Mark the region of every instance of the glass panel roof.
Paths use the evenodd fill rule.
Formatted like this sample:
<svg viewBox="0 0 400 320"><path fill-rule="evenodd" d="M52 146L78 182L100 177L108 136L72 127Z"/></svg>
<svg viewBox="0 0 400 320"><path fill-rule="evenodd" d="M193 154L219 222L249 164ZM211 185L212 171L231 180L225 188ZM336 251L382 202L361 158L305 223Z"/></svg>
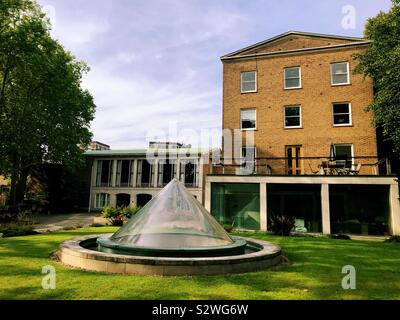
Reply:
<svg viewBox="0 0 400 320"><path fill-rule="evenodd" d="M211 247L231 245L234 241L210 214L206 210L186 189L178 180L174 179L154 198L134 216L131 220L112 236L110 240L116 243L137 247L143 247L173 249L171 248L183 249Z"/></svg>

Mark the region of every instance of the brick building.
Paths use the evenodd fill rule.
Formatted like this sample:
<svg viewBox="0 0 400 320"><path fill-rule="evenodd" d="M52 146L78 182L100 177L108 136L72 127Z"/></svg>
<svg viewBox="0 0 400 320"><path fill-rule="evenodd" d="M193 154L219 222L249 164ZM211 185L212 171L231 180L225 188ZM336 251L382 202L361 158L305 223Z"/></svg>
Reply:
<svg viewBox="0 0 400 320"><path fill-rule="evenodd" d="M364 165L361 169L363 173L372 173L373 165L378 161L376 131L372 124L373 114L364 110L373 100L373 84L371 79L353 73L357 63L353 58L354 54L363 52L369 43L363 39L289 32L285 34L222 57L224 67L223 129L243 129L244 133L253 130L257 158L290 158L290 154L304 159L298 161L298 167L278 159L270 159L269 165L274 173L296 172L303 174L318 169L320 159L305 159L311 157L322 158L331 156L331 152L348 154Z"/></svg>
<svg viewBox="0 0 400 320"><path fill-rule="evenodd" d="M372 126L373 114L365 109L374 99L373 80L353 73L358 61L353 56L364 51L371 42L359 38L296 32L289 32L226 55L221 58L224 67L223 86L223 129L242 132L238 140L224 141L224 160L215 167L207 178L205 195L207 208L223 223L229 223L238 228L268 230L268 217L274 214L288 214L297 216L296 230L302 232L345 233L369 235L400 234L400 215L398 185L394 178L390 176L390 167L385 159L379 155L376 129ZM249 141L244 138L249 134L253 135ZM240 155L231 161L230 155Z"/></svg>

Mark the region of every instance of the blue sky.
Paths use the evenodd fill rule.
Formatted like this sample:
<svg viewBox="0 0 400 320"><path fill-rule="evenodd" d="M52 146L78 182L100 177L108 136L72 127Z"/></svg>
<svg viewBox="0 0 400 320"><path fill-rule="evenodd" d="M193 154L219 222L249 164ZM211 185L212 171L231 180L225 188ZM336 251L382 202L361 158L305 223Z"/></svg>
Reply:
<svg viewBox="0 0 400 320"><path fill-rule="evenodd" d="M219 59L222 55L290 30L354 36L362 36L366 19L390 8L390 0L326 0L322 1L268 0L67 0L38 0L49 14L54 25L52 34L80 60L86 61L92 70L84 79L84 84L94 96L97 107L96 118L92 125L95 140L109 144L115 149L146 148L149 130L165 132L176 125L179 132L171 138L195 145L199 143L196 134L200 135L201 130L209 129L220 130L222 120L222 64ZM346 29L342 28L342 8L347 5L353 5L356 15L356 29Z"/></svg>

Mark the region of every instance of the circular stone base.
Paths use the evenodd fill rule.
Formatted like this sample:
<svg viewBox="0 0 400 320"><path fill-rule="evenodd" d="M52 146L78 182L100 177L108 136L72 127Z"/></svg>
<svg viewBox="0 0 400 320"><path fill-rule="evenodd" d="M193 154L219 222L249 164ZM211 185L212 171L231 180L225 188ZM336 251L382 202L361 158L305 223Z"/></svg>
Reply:
<svg viewBox="0 0 400 320"><path fill-rule="evenodd" d="M114 242L109 238L103 239L98 237L97 242L99 251L119 255L139 256L156 257L173 257L177 258L190 257L194 258L203 257L216 257L240 255L244 254L247 244L247 242L241 239L236 239L233 244L222 246L180 249L174 248L156 248L132 246L121 244Z"/></svg>
<svg viewBox="0 0 400 320"><path fill-rule="evenodd" d="M242 273L260 271L279 264L282 262L281 248L274 244L267 242L253 239L237 238L247 241L249 249L254 248L249 252L242 255L217 257L191 258L152 257L136 256L129 256L96 251L97 246L96 242L99 237L103 238L112 236L108 234L106 235L88 236L72 239L64 242L60 245L60 249L57 254L60 262L66 265L91 271L121 274L142 275L177 276L200 275L213 275L235 273Z"/></svg>

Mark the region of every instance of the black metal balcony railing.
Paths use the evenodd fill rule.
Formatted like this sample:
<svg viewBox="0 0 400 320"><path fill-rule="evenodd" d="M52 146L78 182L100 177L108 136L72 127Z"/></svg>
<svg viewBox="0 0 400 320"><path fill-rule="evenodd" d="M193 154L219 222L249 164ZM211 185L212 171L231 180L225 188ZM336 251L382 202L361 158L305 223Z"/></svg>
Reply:
<svg viewBox="0 0 400 320"><path fill-rule="evenodd" d="M136 186L138 188L143 188L147 189L148 188L152 188L153 186L154 185L150 182L138 182Z"/></svg>
<svg viewBox="0 0 400 320"><path fill-rule="evenodd" d="M139 182L133 187L138 188L141 188L146 189L155 188L154 183L150 182ZM101 182L103 183L97 183L96 186L98 188L112 188L113 186L111 182L107 183L105 182ZM118 188L130 188L134 186L133 185L129 183L119 183L121 184L117 184L113 187ZM199 184L198 182L194 182L192 183L184 183L185 187L188 188L199 188ZM163 188L170 182L162 182L164 183L159 183L157 184L157 188Z"/></svg>
<svg viewBox="0 0 400 320"><path fill-rule="evenodd" d="M128 182L124 183L117 183L117 187L122 188L127 188L131 187L131 184Z"/></svg>
<svg viewBox="0 0 400 320"><path fill-rule="evenodd" d="M184 183L185 187L188 188L197 188L199 187L198 183ZM158 187L160 188L164 188L169 182L165 182L161 183L158 183Z"/></svg>
<svg viewBox="0 0 400 320"><path fill-rule="evenodd" d="M286 175L290 176L301 175L345 175L349 176L353 175L391 175L390 162L386 159L379 159L373 156L364 156L360 157L342 158L338 157L334 158L330 157L299 157L295 158L281 157L259 157L252 159L245 158L239 159L222 159L219 163L211 162L210 170L209 174L214 175Z"/></svg>
<svg viewBox="0 0 400 320"><path fill-rule="evenodd" d="M184 183L185 187L188 188L199 188L199 184L196 182L192 182L194 183Z"/></svg>

